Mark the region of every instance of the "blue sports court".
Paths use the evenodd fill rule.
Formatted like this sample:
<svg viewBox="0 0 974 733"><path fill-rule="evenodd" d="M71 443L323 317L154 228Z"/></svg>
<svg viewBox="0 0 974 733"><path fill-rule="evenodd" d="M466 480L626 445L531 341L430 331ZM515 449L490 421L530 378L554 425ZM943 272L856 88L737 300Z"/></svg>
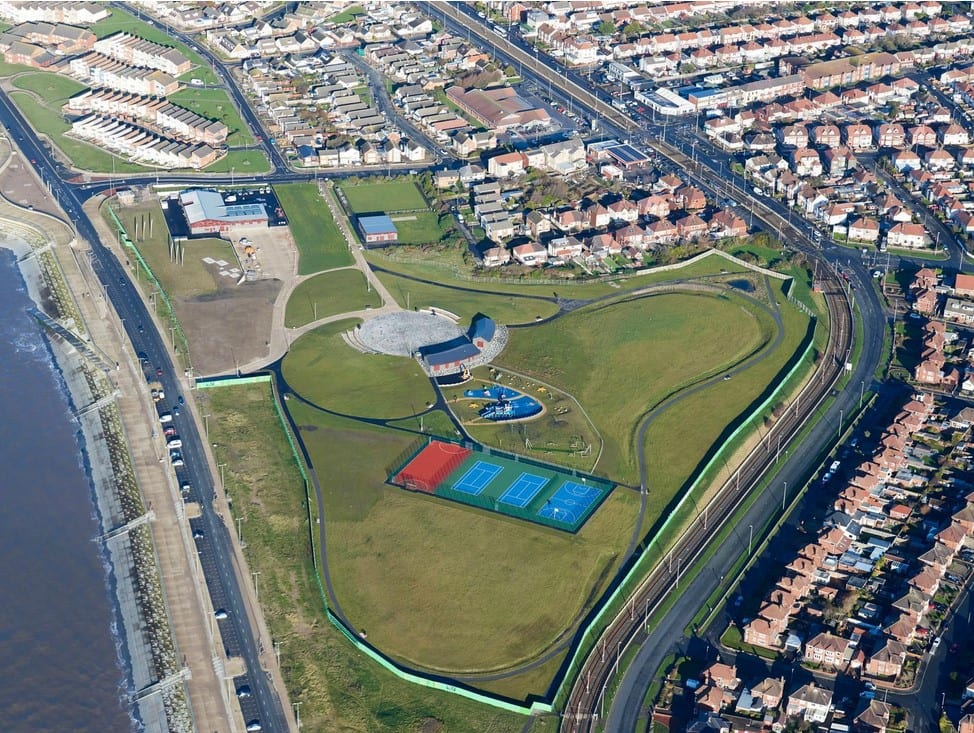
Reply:
<svg viewBox="0 0 974 733"><path fill-rule="evenodd" d="M456 490L468 494L476 496L483 492L493 479L503 471L503 467L490 463L478 460L475 464L468 469L463 475L452 487Z"/></svg>
<svg viewBox="0 0 974 733"><path fill-rule="evenodd" d="M501 497L498 501L521 508L526 507L551 479L526 472L522 472Z"/></svg>
<svg viewBox="0 0 974 733"><path fill-rule="evenodd" d="M591 506L601 497L603 493L600 489L570 481L565 481L538 512L539 516L558 522L570 525L575 525L584 517Z"/></svg>

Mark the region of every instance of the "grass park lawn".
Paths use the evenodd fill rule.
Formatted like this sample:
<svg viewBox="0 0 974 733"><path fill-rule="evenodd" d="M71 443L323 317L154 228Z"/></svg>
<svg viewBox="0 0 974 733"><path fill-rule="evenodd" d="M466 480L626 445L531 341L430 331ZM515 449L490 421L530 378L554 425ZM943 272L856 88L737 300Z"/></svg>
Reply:
<svg viewBox="0 0 974 733"><path fill-rule="evenodd" d="M291 388L303 398L323 408L348 415L375 418L404 418L422 411L436 399L431 385L415 360L402 357L360 353L342 341L341 333L355 327L358 321L350 319L322 326L302 336L293 343L283 362L283 373Z"/></svg>
<svg viewBox="0 0 974 733"><path fill-rule="evenodd" d="M22 73L38 73L36 68L30 66L6 62L0 59L0 77L8 77Z"/></svg>
<svg viewBox="0 0 974 733"><path fill-rule="evenodd" d="M372 212L410 211L428 211L429 207L421 192L411 180L398 180L389 182L344 184L339 187L352 213L357 214Z"/></svg>
<svg viewBox="0 0 974 733"><path fill-rule="evenodd" d="M208 173L228 173L232 171L241 178L248 175L266 173L271 169L269 163L263 152L258 149L243 149L241 150L231 150L224 156L205 168L204 171Z"/></svg>
<svg viewBox="0 0 974 733"><path fill-rule="evenodd" d="M638 493L616 489L576 536L429 496L411 493L386 485L386 469L415 438L324 414L292 399L288 405L314 464L327 467L325 494L329 566L342 609L355 625L368 630L369 641L396 657L421 666L454 673L505 668L538 657L606 587L634 530L639 504ZM544 692L550 679L536 688L509 691L517 697Z"/></svg>
<svg viewBox="0 0 974 733"><path fill-rule="evenodd" d="M330 21L337 24L346 23L354 20L357 16L364 15L366 12L362 6L356 5L351 5L339 13L329 18Z"/></svg>
<svg viewBox="0 0 974 733"><path fill-rule="evenodd" d="M434 212L419 212L421 213L396 215L392 217L398 233L398 241L403 244L429 244L438 242L453 229L452 219L448 214L439 215Z"/></svg>
<svg viewBox="0 0 974 733"><path fill-rule="evenodd" d="M242 119L240 113L231 101L226 91L222 89L210 89L187 87L169 96L168 100L174 104L187 109L210 120L216 120L224 123L228 129L227 145L231 147L253 145L255 140Z"/></svg>
<svg viewBox="0 0 974 733"><path fill-rule="evenodd" d="M555 302L538 298L527 298L510 295L462 290L414 280L387 273L378 273L379 278L399 304L405 308L439 308L459 316L461 323L468 323L473 316L480 312L488 315L498 323L504 324L527 323L535 321L538 317L545 318L555 314L559 308Z"/></svg>
<svg viewBox="0 0 974 733"><path fill-rule="evenodd" d="M653 507L660 511L702 468L713 448L731 433L728 427L749 414L784 377L806 346L808 318L779 296L785 336L777 349L728 381L719 381L682 401L679 406L663 412L647 429L644 448L647 461L649 498Z"/></svg>
<svg viewBox="0 0 974 733"><path fill-rule="evenodd" d="M773 338L774 323L740 296L681 293L659 295L603 306L591 306L535 328L512 331L508 345L496 362L500 367L543 380L575 397L585 410L605 440L603 461L599 469L621 482L638 482L637 454L634 431L646 412L676 389L734 365Z"/></svg>
<svg viewBox="0 0 974 733"><path fill-rule="evenodd" d="M59 106L65 102L71 97L87 89L86 85L82 84L71 78L59 74L47 72L33 72L19 75L13 82L16 88L32 92L42 99L44 103L50 106Z"/></svg>
<svg viewBox="0 0 974 733"><path fill-rule="evenodd" d="M191 61L194 67L180 78L184 79L197 78L205 84L219 84L220 80L207 62L198 54L176 39L172 37L163 29L140 19L124 10L112 5L110 16L91 25L89 29L100 39L117 32L126 32L140 37L146 40L169 47L175 47Z"/></svg>
<svg viewBox="0 0 974 733"><path fill-rule="evenodd" d="M337 267L342 267L353 264L354 260L343 236L333 218L329 208L321 197L314 183L293 183L275 186L274 191L287 216L290 229L299 253L298 275L306 275Z"/></svg>
<svg viewBox="0 0 974 733"><path fill-rule="evenodd" d="M424 730L424 724L441 723L444 730L477 730L505 733L519 732L527 719L451 695L401 681L362 654L325 618L323 604L311 564L303 482L275 412L268 384L209 389L195 393L205 411L215 418L208 423L217 461L226 464L225 477L234 516L242 517L241 529L247 542L245 552L250 568L261 573L261 602L271 635L279 643L282 671L292 702L301 702L302 723L309 730L402 732Z"/></svg>
<svg viewBox="0 0 974 733"><path fill-rule="evenodd" d="M288 300L285 316L285 326L290 327L302 326L317 319L370 307L377 307L381 305L381 299L375 291L367 287L367 281L362 272L356 269L344 269L320 274L302 282L295 289Z"/></svg>
<svg viewBox="0 0 974 733"><path fill-rule="evenodd" d="M37 132L48 136L54 144L72 161L73 165L80 169L96 172L136 173L151 171L146 167L130 162L85 142L67 137L65 133L70 130L70 126L61 116L57 106L48 106L40 103L29 92L11 92L9 96Z"/></svg>

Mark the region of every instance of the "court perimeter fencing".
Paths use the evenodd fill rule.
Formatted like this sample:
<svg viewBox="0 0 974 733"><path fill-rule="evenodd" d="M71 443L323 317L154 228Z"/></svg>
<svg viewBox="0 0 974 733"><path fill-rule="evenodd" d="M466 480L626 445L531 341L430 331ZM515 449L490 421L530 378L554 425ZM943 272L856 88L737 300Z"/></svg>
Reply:
<svg viewBox="0 0 974 733"><path fill-rule="evenodd" d="M387 470L387 479L390 484L403 488L426 491L438 497L567 532L576 533L609 495L615 484L599 477L498 450L468 441L462 442L430 437L418 440L400 455L400 460ZM411 462L435 442L451 444L470 452L446 475L437 475L438 483L419 485L410 482L412 471ZM476 493L457 487L462 478L478 462L486 463L498 468L496 485ZM533 498L522 506L501 500L508 488L517 482L520 473L526 473L545 481L544 486ZM573 484L576 491L582 487L590 494L599 494L570 506Z"/></svg>

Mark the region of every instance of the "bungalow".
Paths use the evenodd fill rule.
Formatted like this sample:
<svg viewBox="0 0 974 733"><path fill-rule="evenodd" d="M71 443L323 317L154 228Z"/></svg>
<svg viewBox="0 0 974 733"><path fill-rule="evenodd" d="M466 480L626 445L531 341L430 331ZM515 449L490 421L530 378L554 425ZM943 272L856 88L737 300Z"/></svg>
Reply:
<svg viewBox="0 0 974 733"><path fill-rule="evenodd" d="M514 260L522 265L529 266L539 266L546 263L548 258L547 249L543 246L535 242L530 242L513 248L512 253Z"/></svg>
<svg viewBox="0 0 974 733"><path fill-rule="evenodd" d="M510 251L503 247L492 247L483 252L482 257L482 262L485 267L492 267L506 265L511 261L511 255Z"/></svg>
<svg viewBox="0 0 974 733"><path fill-rule="evenodd" d="M581 256L584 250L584 244L573 236L569 235L551 239L547 245L547 251L549 260L554 260L569 261L576 257Z"/></svg>

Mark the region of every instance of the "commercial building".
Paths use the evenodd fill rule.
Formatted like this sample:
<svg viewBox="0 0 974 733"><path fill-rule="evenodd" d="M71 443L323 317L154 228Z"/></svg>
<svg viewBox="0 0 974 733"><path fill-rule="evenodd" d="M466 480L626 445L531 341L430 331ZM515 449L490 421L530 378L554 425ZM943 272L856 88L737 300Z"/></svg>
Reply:
<svg viewBox="0 0 974 733"><path fill-rule="evenodd" d="M225 200L224 195L217 191L200 189L192 189L179 193L179 201L191 233L196 234L224 232L235 226L268 225L269 217L263 204L257 203L234 204Z"/></svg>
<svg viewBox="0 0 974 733"><path fill-rule="evenodd" d="M490 129L501 131L517 127L540 127L550 123L550 117L546 111L533 105L518 95L517 91L509 87L502 87L485 90L473 89L467 90L454 86L446 90L447 97L463 110L474 117Z"/></svg>

